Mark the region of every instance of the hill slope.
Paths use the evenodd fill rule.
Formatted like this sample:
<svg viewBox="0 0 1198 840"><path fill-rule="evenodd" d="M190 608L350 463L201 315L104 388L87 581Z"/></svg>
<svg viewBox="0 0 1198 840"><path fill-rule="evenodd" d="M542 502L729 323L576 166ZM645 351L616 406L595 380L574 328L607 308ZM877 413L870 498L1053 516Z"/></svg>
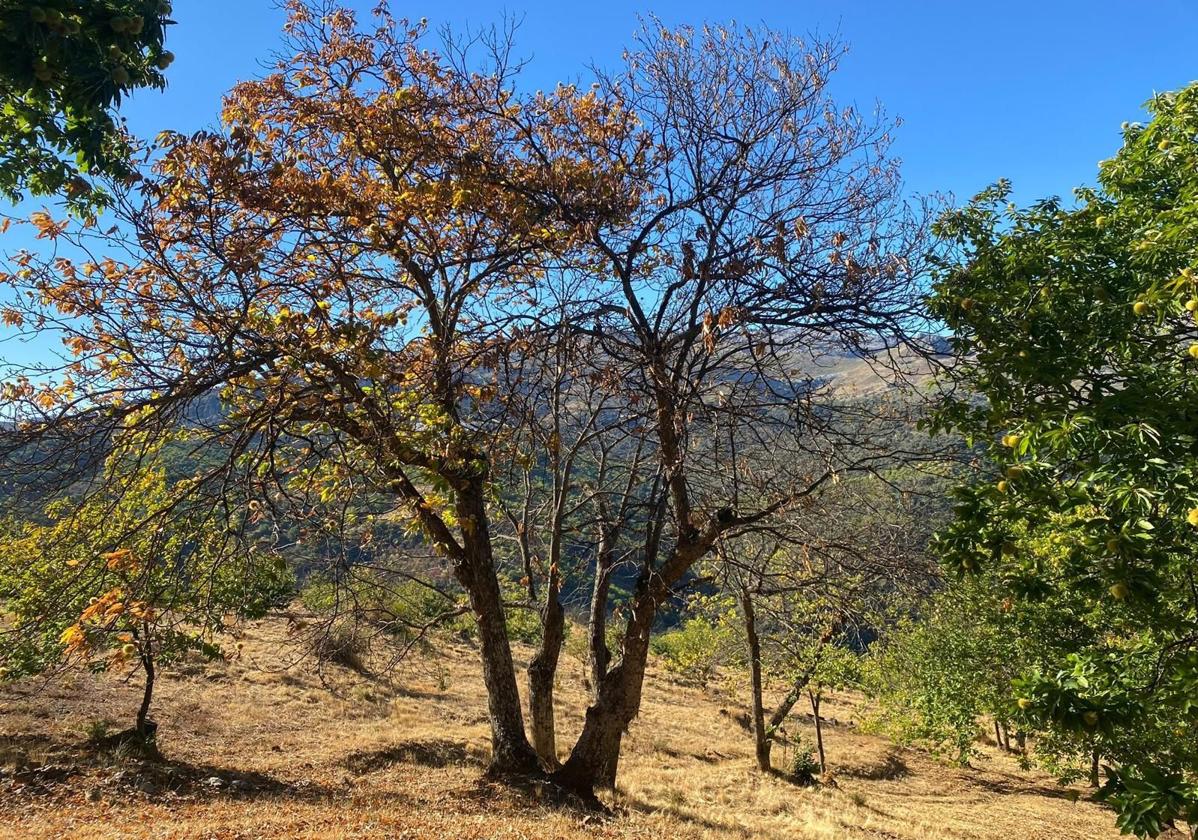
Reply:
<svg viewBox="0 0 1198 840"><path fill-rule="evenodd" d="M106 717L126 720L136 706L139 688L108 677L75 676L57 684L23 683L0 693L0 838L492 838L671 837L718 838L943 838L1076 840L1117 837L1111 814L1042 776L1020 772L1011 757L989 752L974 770L948 767L917 751L896 749L851 727L847 705L830 701L825 737L837 788L804 789L754 772L749 737L738 722L738 697L673 684L661 673L650 674L643 712L630 731L612 819L538 803L537 791L513 792L481 782L479 769L489 742L484 696L474 654L466 644L455 645L444 657L408 662L390 683L330 665L322 674L295 662L299 653L282 620L274 618L245 627L240 657L232 662L178 666L162 678L156 706L165 761L153 765L93 751L83 734L90 722ZM579 727L584 706L581 663L566 657L559 692L559 743L568 744Z"/></svg>

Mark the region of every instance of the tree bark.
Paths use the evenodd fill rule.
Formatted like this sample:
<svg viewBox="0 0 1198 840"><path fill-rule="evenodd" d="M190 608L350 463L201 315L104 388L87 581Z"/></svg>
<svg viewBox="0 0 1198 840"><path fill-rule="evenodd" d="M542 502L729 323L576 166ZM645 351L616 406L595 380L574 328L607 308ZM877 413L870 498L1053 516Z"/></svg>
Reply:
<svg viewBox="0 0 1198 840"><path fill-rule="evenodd" d="M751 723L755 744L755 756L760 771L769 773L771 769L770 733L766 728L764 711L760 639L757 631L752 596L747 587L741 587L739 595L745 630L746 653L749 666L750 683Z"/></svg>
<svg viewBox="0 0 1198 840"><path fill-rule="evenodd" d="M556 750L554 706L554 683L564 637L564 615L559 596L560 580L556 564L550 567L549 579L545 594L545 604L542 611L542 636L539 648L528 666L530 698L530 715L534 749L544 765L551 769L559 765Z"/></svg>
<svg viewBox="0 0 1198 840"><path fill-rule="evenodd" d="M606 675L611 656L606 637L607 604L611 578L611 552L605 546L602 537L597 557L594 583L590 606L590 612L588 624L588 652L591 693L593 700L598 698L599 688Z"/></svg>
<svg viewBox="0 0 1198 840"><path fill-rule="evenodd" d="M556 783L587 800L593 800L595 787L614 787L622 736L639 710L649 646L650 633L658 605L666 592L662 579L647 572L642 572L630 609L628 626L623 639L619 663L608 670L599 684L596 698L586 711L583 729L566 762L552 777Z"/></svg>
<svg viewBox="0 0 1198 840"><path fill-rule="evenodd" d="M462 525L463 555L454 566L455 576L467 591L478 628L483 676L488 698L488 711L492 732L492 755L488 773L494 776L530 775L540 771L537 756L526 736L519 693L498 580L496 575L481 480L457 487L457 514Z"/></svg>
<svg viewBox="0 0 1198 840"><path fill-rule="evenodd" d="M1089 780L1089 786L1093 788L1099 787L1100 781L1100 757L1097 750L1093 750L1091 754L1091 760Z"/></svg>
<svg viewBox="0 0 1198 840"><path fill-rule="evenodd" d="M488 711L492 729L492 755L489 772L494 775L527 774L539 768L536 755L525 734L519 694L498 585L493 575L483 575L479 585L469 592L471 603L478 624L483 675L488 697Z"/></svg>
<svg viewBox="0 0 1198 840"><path fill-rule="evenodd" d="M820 709L822 698L820 694L812 692L808 692L815 723L816 736L818 759L821 773L826 773L826 762L824 746L822 734L822 721Z"/></svg>

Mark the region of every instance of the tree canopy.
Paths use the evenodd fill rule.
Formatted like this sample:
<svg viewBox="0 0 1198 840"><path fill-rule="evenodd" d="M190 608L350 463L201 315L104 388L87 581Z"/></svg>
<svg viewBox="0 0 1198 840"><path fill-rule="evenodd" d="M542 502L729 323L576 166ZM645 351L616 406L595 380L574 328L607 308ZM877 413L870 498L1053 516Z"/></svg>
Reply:
<svg viewBox="0 0 1198 840"><path fill-rule="evenodd" d="M528 772L559 762L540 717L561 643L559 592L589 583L566 575L596 571L592 616L622 615L614 652L601 625L592 634L593 700L581 735L555 779L584 795L613 779L622 734L637 713L655 619L725 532L780 517L846 476L875 473L900 461L906 450L877 429L910 421L898 399L861 400L819 373L826 361L852 354L884 381L902 381L902 366L920 359L920 287L931 208L904 201L887 120L837 106L827 87L840 46L729 27L672 30L649 20L620 72L530 95L519 93L506 32L430 45L425 28L376 10L367 28L343 8L290 2L287 53L271 74L237 86L224 103L222 128L186 137L166 132L142 181L115 194L116 231L38 218L43 238L67 240L95 257L46 260L24 253L6 279L16 293L3 317L16 328L57 330L71 354L62 367L33 368L7 385L3 442L12 466L41 490L101 463L114 440L178 438L192 455L181 488L190 502L225 512L231 552L250 542L253 528L287 528L306 543L332 535L354 546L338 563L369 552L382 515L399 520L457 582L477 624L497 773ZM539 757L525 734L506 616L509 560L518 562L530 604L541 594L543 635L532 702ZM618 563L630 584L613 610L609 573Z"/></svg>
<svg viewBox="0 0 1198 840"><path fill-rule="evenodd" d="M1175 819L1198 822L1197 753L1192 727L1198 678L1198 599L1195 595L1193 558L1198 542L1198 429L1194 408L1198 385L1198 202L1198 86L1151 99L1151 122L1124 125L1122 148L1101 165L1097 188L1077 190L1075 206L1047 199L1022 210L1006 203L1010 187L1002 182L941 221L938 231L959 247L958 258L944 264L931 302L951 329L962 390L946 402L939 423L968 435L987 453L986 479L962 490L956 523L942 535L940 548L949 567L969 573L984 569L1017 602L1068 599L1100 622L1059 649L1057 659L1022 675L1019 717L1055 733L1091 733L1109 764L1105 796L1119 810L1121 828L1151 836ZM1048 540L1060 550L1037 550Z"/></svg>
<svg viewBox="0 0 1198 840"><path fill-rule="evenodd" d="M162 88L173 55L163 47L172 4L163 0L6 0L0 4L0 156L0 193L15 202L26 192L36 195L64 194L75 208L91 209L104 198L97 190L92 176L131 177L136 173L130 162L131 143L114 114L122 99L138 88Z"/></svg>

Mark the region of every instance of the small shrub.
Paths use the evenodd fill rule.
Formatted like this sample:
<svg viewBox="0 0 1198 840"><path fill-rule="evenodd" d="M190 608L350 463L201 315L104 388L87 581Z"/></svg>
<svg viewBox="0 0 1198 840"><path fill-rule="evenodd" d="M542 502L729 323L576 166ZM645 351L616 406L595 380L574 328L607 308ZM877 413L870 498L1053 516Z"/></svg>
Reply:
<svg viewBox="0 0 1198 840"><path fill-rule="evenodd" d="M536 646L542 642L542 629L541 618L537 610L526 608L520 608L511 607L505 609L506 626L510 640ZM572 622L566 620L563 625L563 649L569 652L575 649L570 643L572 629ZM586 635L584 632L582 642L582 659L586 659Z"/></svg>
<svg viewBox="0 0 1198 840"><path fill-rule="evenodd" d="M566 635L563 647L565 653L581 662L587 662L589 654L589 633L586 625L574 626L574 622L567 618L566 623Z"/></svg>
<svg viewBox="0 0 1198 840"><path fill-rule="evenodd" d="M321 664L333 664L348 668L360 673L367 673L366 656L369 649L368 639L361 629L348 621L335 623L314 635L312 641L312 652Z"/></svg>
<svg viewBox="0 0 1198 840"><path fill-rule="evenodd" d="M509 638L513 641L517 641L529 644L536 644L540 642L542 633L540 617L535 610L509 607L505 611L506 622Z"/></svg>
<svg viewBox="0 0 1198 840"><path fill-rule="evenodd" d="M815 785L821 771L814 749L801 738L797 738L793 744L791 756L787 770L787 774L793 783L803 786L810 786Z"/></svg>
<svg viewBox="0 0 1198 840"><path fill-rule="evenodd" d="M374 570L353 569L345 579L334 581L322 576L313 576L300 591L300 601L311 611L325 615L334 614L352 616L359 620L370 620L392 633L403 636L408 633L409 628L422 626L442 615L452 606L452 601L433 588L412 580L398 581L382 572Z"/></svg>
<svg viewBox="0 0 1198 840"><path fill-rule="evenodd" d="M90 721L84 726L84 732L90 742L97 743L102 742L112 733L114 722L108 719L99 719Z"/></svg>
<svg viewBox="0 0 1198 840"><path fill-rule="evenodd" d="M357 701L363 703L373 703L378 702L380 698L375 693L370 686L364 685L356 685L351 692L351 696Z"/></svg>
<svg viewBox="0 0 1198 840"><path fill-rule="evenodd" d="M576 623L567 619L565 625L565 637L563 649L567 654L584 663L588 662L590 651L590 641L589 626L585 623ZM624 628L623 623L609 621L605 627L605 643L613 658L617 656L623 636Z"/></svg>
<svg viewBox="0 0 1198 840"><path fill-rule="evenodd" d="M333 609L335 602L335 592L333 583L323 579L312 579L301 588L299 595L300 600L307 609L317 613L326 613Z"/></svg>

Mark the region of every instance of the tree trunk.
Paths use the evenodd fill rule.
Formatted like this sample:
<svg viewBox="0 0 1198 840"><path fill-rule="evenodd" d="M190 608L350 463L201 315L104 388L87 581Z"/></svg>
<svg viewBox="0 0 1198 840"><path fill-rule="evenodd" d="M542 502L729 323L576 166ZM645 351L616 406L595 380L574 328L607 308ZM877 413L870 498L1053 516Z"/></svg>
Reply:
<svg viewBox="0 0 1198 840"><path fill-rule="evenodd" d="M749 664L751 713L751 722L755 745L755 756L760 771L769 773L771 769L771 734L766 728L763 701L763 692L760 647L760 639L757 632L752 597L747 587L742 587L739 594L745 630L746 655Z"/></svg>
<svg viewBox="0 0 1198 840"><path fill-rule="evenodd" d="M598 552L588 625L588 643L590 681L593 700L598 698L599 688L606 673L611 659L611 653L607 646L606 633L607 603L611 577L611 554L604 546L603 538Z"/></svg>
<svg viewBox="0 0 1198 840"><path fill-rule="evenodd" d="M619 663L608 670L599 685L596 698L586 711L583 729L566 762L553 776L555 782L586 800L593 800L595 787L614 787L622 736L639 710L649 646L650 633L658 604L667 594L660 578L642 572L631 606L628 624L622 643Z"/></svg>
<svg viewBox="0 0 1198 840"><path fill-rule="evenodd" d="M824 746L822 734L822 722L820 708L822 700L822 696L817 693L809 692L810 701L815 721L815 725L818 759L821 773L826 772L826 762Z"/></svg>
<svg viewBox="0 0 1198 840"><path fill-rule="evenodd" d="M492 755L488 773L494 776L514 776L539 773L539 761L525 733L522 710L500 590L494 564L481 482L471 482L457 488L457 514L462 526L464 556L454 566L455 576L467 591L479 631L480 655L488 702L488 711L492 732Z"/></svg>
<svg viewBox="0 0 1198 840"><path fill-rule="evenodd" d="M593 593L589 626L590 638L590 669L593 701L599 701L601 687L608 675L611 658L611 652L607 645L606 616L608 595L611 577L611 552L604 552L600 554L601 572L597 574ZM594 783L595 787L611 790L615 790L623 728L619 734L602 742L602 752L598 757Z"/></svg>
<svg viewBox="0 0 1198 840"><path fill-rule="evenodd" d="M1100 781L1100 756L1096 749L1091 752L1091 760L1089 780L1090 787L1095 788L1099 787Z"/></svg>
<svg viewBox="0 0 1198 840"><path fill-rule="evenodd" d="M996 747L1002 750L1002 743L1001 730L999 721L995 718L994 724Z"/></svg>
<svg viewBox="0 0 1198 840"><path fill-rule="evenodd" d="M152 721L148 717L152 701L155 682L155 668L152 651L149 646L149 639L147 635L144 651L141 659L145 676L145 681L142 701L137 714L136 723L136 731L138 735L147 740L153 737L156 733L157 725Z"/></svg>
<svg viewBox="0 0 1198 840"><path fill-rule="evenodd" d="M469 594L478 624L483 675L488 697L488 710L492 731L492 755L489 772L494 775L523 774L533 772L539 767L536 756L525 734L519 695L498 585L493 575L483 575L479 586Z"/></svg>
<svg viewBox="0 0 1198 840"><path fill-rule="evenodd" d="M560 582L557 568L555 564L551 566L542 615L542 636L539 649L530 662L528 668L530 696L530 714L534 748L544 765L551 769L559 765L556 750L554 708L554 683L564 636L564 615L559 596Z"/></svg>
<svg viewBox="0 0 1198 840"><path fill-rule="evenodd" d="M1010 735L1005 723L1000 723L1000 730L1002 738L1002 748L1008 752L1011 752Z"/></svg>
<svg viewBox="0 0 1198 840"><path fill-rule="evenodd" d="M600 756L595 782L597 788L615 791L623 731L619 735L607 743L604 754Z"/></svg>

